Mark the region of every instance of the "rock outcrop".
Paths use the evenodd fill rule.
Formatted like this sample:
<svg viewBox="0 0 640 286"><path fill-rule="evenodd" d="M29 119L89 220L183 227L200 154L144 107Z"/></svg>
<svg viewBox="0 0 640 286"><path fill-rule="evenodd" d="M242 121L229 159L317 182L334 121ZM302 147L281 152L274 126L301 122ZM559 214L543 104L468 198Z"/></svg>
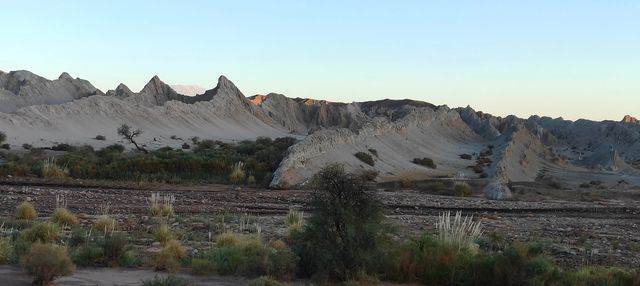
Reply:
<svg viewBox="0 0 640 286"><path fill-rule="evenodd" d="M621 122L626 123L636 124L640 124L640 121L636 118L629 115L625 115L622 120Z"/></svg>

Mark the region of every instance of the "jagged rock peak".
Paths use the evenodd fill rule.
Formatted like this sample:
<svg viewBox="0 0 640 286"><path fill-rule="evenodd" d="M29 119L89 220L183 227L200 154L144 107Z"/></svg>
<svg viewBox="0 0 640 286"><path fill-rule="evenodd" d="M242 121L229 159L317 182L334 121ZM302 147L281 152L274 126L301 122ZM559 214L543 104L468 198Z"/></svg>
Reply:
<svg viewBox="0 0 640 286"><path fill-rule="evenodd" d="M640 121L636 118L632 116L628 115L625 115L621 122L625 123L640 124Z"/></svg>
<svg viewBox="0 0 640 286"><path fill-rule="evenodd" d="M63 72L59 77L58 79L61 80L66 80L70 81L73 80L73 76L72 78L67 72Z"/></svg>
<svg viewBox="0 0 640 286"><path fill-rule="evenodd" d="M116 91L124 91L130 93L132 92L125 84L121 83L116 87Z"/></svg>
<svg viewBox="0 0 640 286"><path fill-rule="evenodd" d="M153 76L150 80L144 87L140 92L141 93L156 94L162 94L168 91L168 92L175 93L171 87L162 81L160 79L157 75Z"/></svg>

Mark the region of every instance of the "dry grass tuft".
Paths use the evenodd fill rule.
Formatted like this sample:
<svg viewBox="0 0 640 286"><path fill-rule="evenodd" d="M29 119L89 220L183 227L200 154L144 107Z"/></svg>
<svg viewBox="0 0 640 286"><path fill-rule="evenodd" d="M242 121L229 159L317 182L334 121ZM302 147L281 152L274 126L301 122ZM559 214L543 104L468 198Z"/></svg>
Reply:
<svg viewBox="0 0 640 286"><path fill-rule="evenodd" d="M18 205L16 209L16 219L33 220L35 220L38 216L37 212L32 204L26 201Z"/></svg>
<svg viewBox="0 0 640 286"><path fill-rule="evenodd" d="M479 221L473 222L473 216L466 216L463 218L461 213L459 210L452 219L450 211L439 215L437 226L438 234L438 240L441 245L453 247L459 251L463 249L473 250L478 248L475 242L482 234L482 226Z"/></svg>

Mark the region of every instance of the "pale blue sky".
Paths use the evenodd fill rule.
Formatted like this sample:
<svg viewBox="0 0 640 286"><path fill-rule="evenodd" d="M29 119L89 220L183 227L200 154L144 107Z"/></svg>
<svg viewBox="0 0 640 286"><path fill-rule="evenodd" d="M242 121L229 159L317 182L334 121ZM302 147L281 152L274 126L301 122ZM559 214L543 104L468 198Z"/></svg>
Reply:
<svg viewBox="0 0 640 286"><path fill-rule="evenodd" d="M56 78L62 71L89 80L102 90L113 89L120 81L137 91L155 74L169 84L195 84L212 89L220 73L226 75L247 95L277 92L293 97L307 97L347 102L392 98L411 98L454 107L470 105L479 110L498 115L514 114L523 117L536 114L573 119L579 118L620 120L625 113L640 116L640 1L284 1L0 1L0 16L3 26L0 44L0 70L26 69L49 78Z"/></svg>

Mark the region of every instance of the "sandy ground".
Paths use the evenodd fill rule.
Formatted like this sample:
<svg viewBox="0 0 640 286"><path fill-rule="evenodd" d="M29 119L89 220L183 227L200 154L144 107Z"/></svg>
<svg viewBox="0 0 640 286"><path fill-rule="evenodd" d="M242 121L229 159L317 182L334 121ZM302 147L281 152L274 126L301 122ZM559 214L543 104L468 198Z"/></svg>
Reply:
<svg viewBox="0 0 640 286"><path fill-rule="evenodd" d="M143 281L152 279L155 277L163 277L168 274L159 273L148 270L125 269L103 268L80 268L73 275L60 278L55 281L56 285L61 286L127 286L142 285ZM243 278L210 276L208 277L196 277L184 274L176 275L192 282L193 286L215 285L228 286L232 286L247 285L247 280ZM0 285L15 286L30 286L32 279L24 273L22 269L12 266L0 266Z"/></svg>

